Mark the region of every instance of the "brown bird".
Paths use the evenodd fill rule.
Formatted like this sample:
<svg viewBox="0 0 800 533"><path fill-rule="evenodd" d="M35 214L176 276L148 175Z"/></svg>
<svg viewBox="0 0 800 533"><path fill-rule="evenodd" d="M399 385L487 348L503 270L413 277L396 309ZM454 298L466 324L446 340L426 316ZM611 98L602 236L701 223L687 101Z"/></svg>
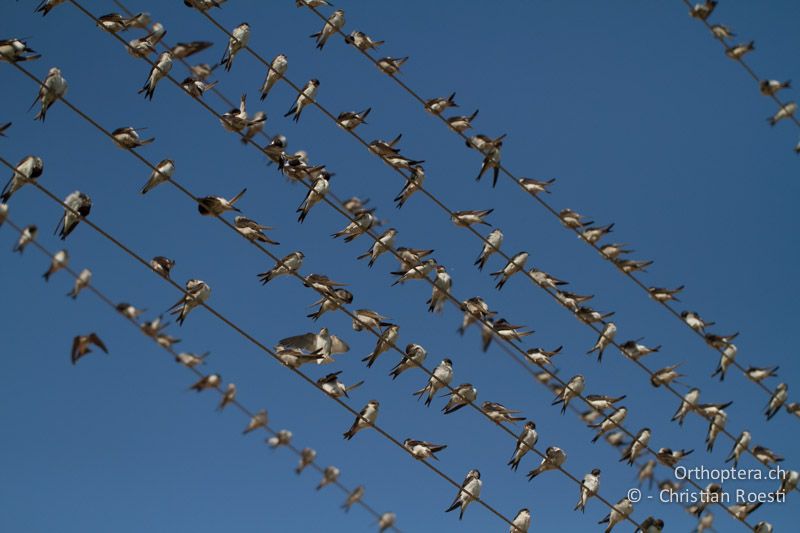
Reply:
<svg viewBox="0 0 800 533"><path fill-rule="evenodd" d="M96 346L101 349L104 353L108 353L108 349L96 333L94 332L87 335L82 335L76 336L73 340L71 351L71 360L73 365L76 364L79 359L91 352L90 345L94 344Z"/></svg>

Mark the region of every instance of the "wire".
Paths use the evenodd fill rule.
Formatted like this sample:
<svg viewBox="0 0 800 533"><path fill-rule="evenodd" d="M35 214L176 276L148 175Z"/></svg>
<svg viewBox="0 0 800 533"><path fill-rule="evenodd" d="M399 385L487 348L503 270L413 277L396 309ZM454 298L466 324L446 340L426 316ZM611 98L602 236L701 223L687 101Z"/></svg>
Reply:
<svg viewBox="0 0 800 533"><path fill-rule="evenodd" d="M84 288L92 293L100 300L111 308L117 314L133 325L137 330L142 331L141 326L134 318L118 312L117 304L101 290L97 288L93 282L89 282ZM227 401L251 420L255 417L256 413L242 404L237 398ZM178 361L179 355L170 345L160 344L153 336L145 335ZM357 503L374 517L380 519L381 515L365 502L362 497ZM35 248L53 260L55 255L34 239L31 243ZM337 479L333 484L348 496L353 491L348 488ZM80 274L68 266L62 266L63 270L76 280L80 279ZM19 233L23 233L24 229L17 225L10 218L6 218L4 224L7 224ZM316 459L307 464L313 469L320 473L325 472ZM285 446L296 455L302 458L302 451L289 442ZM200 378L204 377L203 373L191 366L181 365ZM271 436L276 436L277 432L271 428L268 423L260 427ZM225 391L218 385L213 388L221 397L225 397ZM393 526L394 531L400 531L397 527Z"/></svg>

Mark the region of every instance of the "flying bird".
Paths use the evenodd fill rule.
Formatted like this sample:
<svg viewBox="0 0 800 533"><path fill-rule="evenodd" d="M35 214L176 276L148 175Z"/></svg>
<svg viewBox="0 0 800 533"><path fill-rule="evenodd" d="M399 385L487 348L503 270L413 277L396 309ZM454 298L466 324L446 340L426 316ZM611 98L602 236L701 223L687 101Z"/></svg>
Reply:
<svg viewBox="0 0 800 533"><path fill-rule="evenodd" d="M82 335L76 336L73 340L71 351L71 359L73 366L77 363L79 359L92 352L91 345L94 345L107 354L108 350L106 346L96 333L93 332L87 335Z"/></svg>

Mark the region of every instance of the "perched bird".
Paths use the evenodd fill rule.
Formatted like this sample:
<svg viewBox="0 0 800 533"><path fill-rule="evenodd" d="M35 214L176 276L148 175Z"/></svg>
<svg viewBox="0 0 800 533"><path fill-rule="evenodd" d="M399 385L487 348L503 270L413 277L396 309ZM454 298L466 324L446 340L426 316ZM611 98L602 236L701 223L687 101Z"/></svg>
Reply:
<svg viewBox="0 0 800 533"><path fill-rule="evenodd" d="M29 244L35 240L38 234L38 227L35 225L29 225L24 228L21 232L18 241L12 249L13 252L19 252L21 255Z"/></svg>
<svg viewBox="0 0 800 533"><path fill-rule="evenodd" d="M472 121L477 117L479 110L476 109L472 114L468 115L459 116L455 116L447 118L447 122L450 128L457 132L461 133L472 128Z"/></svg>
<svg viewBox="0 0 800 533"><path fill-rule="evenodd" d="M364 381L360 381L352 385L347 386L339 380L339 376L343 371L336 371L338 372L331 373L317 380L317 385L325 392L331 396L336 398L344 396L345 397L349 397L348 392L363 385Z"/></svg>
<svg viewBox="0 0 800 533"><path fill-rule="evenodd" d="M43 174L43 160L37 156L30 155L25 157L16 165L8 182L3 189L0 195L0 199L4 204L8 202L14 193L27 184L32 183Z"/></svg>
<svg viewBox="0 0 800 533"><path fill-rule="evenodd" d="M425 177L425 170L420 166L413 166L405 184L394 200L398 209L403 207L403 206L417 190L422 189Z"/></svg>
<svg viewBox="0 0 800 533"><path fill-rule="evenodd" d="M67 295L76 300L80 292L90 284L92 276L92 272L90 270L85 268L79 274L75 281L73 288Z"/></svg>
<svg viewBox="0 0 800 533"><path fill-rule="evenodd" d="M512 470L516 471L522 458L523 458L528 451L532 450L538 440L538 435L536 431L536 424L532 421L528 421L524 426L517 440L514 452L511 459L507 464L510 465Z"/></svg>
<svg viewBox="0 0 800 533"><path fill-rule="evenodd" d="M469 383L464 383L456 387L444 396L449 396L448 403L444 406L442 410L444 414L449 414L454 412L475 401L476 401L478 392L476 387Z"/></svg>
<svg viewBox="0 0 800 533"><path fill-rule="evenodd" d="M93 332L87 335L82 335L76 336L73 340L71 351L71 361L74 366L80 358L92 352L90 346L94 345L107 354L108 350L106 346L96 333Z"/></svg>
<svg viewBox="0 0 800 533"><path fill-rule="evenodd" d="M184 0L184 4L188 7L193 7L203 12L214 7L220 8L223 3L228 0Z"/></svg>
<svg viewBox="0 0 800 533"><path fill-rule="evenodd" d="M518 272L524 271L525 265L529 255L528 252L522 252L518 253L512 257L502 269L496 272L491 273L491 276L498 280L496 287L499 291L512 276Z"/></svg>
<svg viewBox="0 0 800 533"><path fill-rule="evenodd" d="M171 259L161 256L156 256L150 260L150 265L152 269L163 277L169 279L171 270L175 266L175 261Z"/></svg>
<svg viewBox="0 0 800 533"><path fill-rule="evenodd" d="M382 40L374 40L363 32L359 31L354 31L344 38L345 42L354 46L360 50L365 51L372 49L376 49L386 42Z"/></svg>
<svg viewBox="0 0 800 533"><path fill-rule="evenodd" d="M537 347L530 349L526 352L528 359L535 364L541 366L552 364L550 358L560 353L564 346L560 346L550 351Z"/></svg>
<svg viewBox="0 0 800 533"><path fill-rule="evenodd" d="M291 442L293 436L292 432L288 430L283 429L278 431L275 435L267 439L266 441L269 446L274 449L281 446L288 446Z"/></svg>
<svg viewBox="0 0 800 533"><path fill-rule="evenodd" d="M314 103L320 82L318 79L310 79L303 89L298 95L292 107L284 114L284 118L293 115L293 121L298 122L304 108L310 104Z"/></svg>
<svg viewBox="0 0 800 533"><path fill-rule="evenodd" d="M143 38L150 46L154 52L156 46L163 38L166 33L166 30L162 23L157 22L152 25L149 33Z"/></svg>
<svg viewBox="0 0 800 533"><path fill-rule="evenodd" d="M644 428L638 432L633 440L624 451L620 461L627 461L629 465L633 465L638 456L645 450L648 448L651 432L650 428ZM692 452L692 451L679 450L674 452L673 459L677 464L678 460Z"/></svg>
<svg viewBox="0 0 800 533"><path fill-rule="evenodd" d="M290 368L296 369L305 364L313 363L322 364L326 358L324 356L315 354L306 354L300 350L278 346L275 349L276 355L281 363Z"/></svg>
<svg viewBox="0 0 800 533"><path fill-rule="evenodd" d="M727 369L734 363L735 357L738 351L737 346L731 343L727 343L722 350L720 360L716 370L712 373L712 377L719 375L720 382L724 380Z"/></svg>
<svg viewBox="0 0 800 533"><path fill-rule="evenodd" d="M774 95L778 92L783 89L790 88L791 84L789 80L782 82L778 80L762 80L759 84L760 93L766 96L770 96Z"/></svg>
<svg viewBox="0 0 800 533"><path fill-rule="evenodd" d="M769 368L760 368L751 366L746 370L746 374L748 378L757 383L761 382L765 379L772 377L777 377L777 370L780 368L777 366Z"/></svg>
<svg viewBox="0 0 800 533"><path fill-rule="evenodd" d="M366 406L362 409L348 431L346 431L343 435L346 440L352 439L359 431L372 427L377 419L379 407L379 402L376 400L370 400Z"/></svg>
<svg viewBox="0 0 800 533"><path fill-rule="evenodd" d="M112 133L113 140L116 145L122 149L133 149L151 143L155 140L155 136L148 139L142 139L136 129L132 127L122 127L114 130ZM138 128L142 130L147 128Z"/></svg>
<svg viewBox="0 0 800 533"><path fill-rule="evenodd" d="M189 368L194 368L202 364L204 364L205 360L209 353L208 352L198 355L191 353L185 352L181 352L175 356L175 361Z"/></svg>
<svg viewBox="0 0 800 533"><path fill-rule="evenodd" d="M526 507L520 510L512 521L512 524L509 530L509 533L528 533L531 523L531 513Z"/></svg>
<svg viewBox="0 0 800 533"><path fill-rule="evenodd" d="M585 377L579 374L572 377L566 384L561 392L555 398L551 405L556 405L560 403L563 403L561 411L562 415L565 411L572 399L581 395L585 386Z"/></svg>
<svg viewBox="0 0 800 533"><path fill-rule="evenodd" d="M422 279L427 278L427 276L437 265L435 259L429 259L420 264L412 266L404 271L397 271L391 272L391 274L399 277L392 283L392 286L403 283L409 280L416 279Z"/></svg>
<svg viewBox="0 0 800 533"><path fill-rule="evenodd" d="M627 407L620 407L608 416L604 418L602 422L589 426L590 428L599 430L592 439L593 444L602 436L610 431L618 429L626 417L627 415Z"/></svg>
<svg viewBox="0 0 800 533"><path fill-rule="evenodd" d="M491 169L493 173L493 179L492 186L495 187L499 176L500 168L500 161L501 155L500 151L502 147L502 140L493 144L487 149L480 171L475 180L479 181L487 171Z"/></svg>
<svg viewBox="0 0 800 533"><path fill-rule="evenodd" d="M183 59L207 49L213 45L213 43L206 41L193 41L186 43L180 42L171 48L172 57L178 59Z"/></svg>
<svg viewBox="0 0 800 533"><path fill-rule="evenodd" d="M773 528L772 524L766 521L760 521L755 525L754 529L754 533L773 533Z"/></svg>
<svg viewBox="0 0 800 533"><path fill-rule="evenodd" d="M785 383L779 383L773 392L769 401L765 412L767 420L771 420L784 404L788 397L788 385Z"/></svg>
<svg viewBox="0 0 800 533"><path fill-rule="evenodd" d="M521 411L510 409L498 403L486 401L482 404L481 409L491 420L498 424L505 422L512 423L525 420L525 417L513 416Z"/></svg>
<svg viewBox="0 0 800 533"><path fill-rule="evenodd" d="M616 312L609 312L604 314L587 306L582 306L574 311L576 317L583 322L589 324L604 322L606 318L613 316Z"/></svg>
<svg viewBox="0 0 800 533"><path fill-rule="evenodd" d="M781 494L785 495L795 490L800 482L800 472L792 470L784 473L781 477L781 484L779 488L776 492L776 494Z"/></svg>
<svg viewBox="0 0 800 533"><path fill-rule="evenodd" d="M478 296L469 299L461 303L461 308L464 313L461 326L458 328L458 332L463 335L467 327L474 323L483 322L493 317L496 313L490 310L487 303L482 298Z"/></svg>
<svg viewBox="0 0 800 533"><path fill-rule="evenodd" d="M263 130L268 116L262 111L258 111L247 121L247 128L240 140L245 145L252 141L255 136Z"/></svg>
<svg viewBox="0 0 800 533"><path fill-rule="evenodd" d="M596 243L607 234L611 233L614 225L614 222L605 226L597 227L591 227L586 229L579 234L579 237L592 244Z"/></svg>
<svg viewBox="0 0 800 533"><path fill-rule="evenodd" d="M386 530L393 527L396 521L396 517L395 513L387 512L382 514L379 518L378 522L379 532L382 533ZM307 1L309 0L302 0Z"/></svg>
<svg viewBox="0 0 800 533"><path fill-rule="evenodd" d="M429 312L441 312L444 307L444 303L450 294L450 290L452 286L452 281L451 277L447 272L444 266L438 265L436 269L437 274L433 284L432 293L431 297L427 302Z"/></svg>
<svg viewBox="0 0 800 533"><path fill-rule="evenodd" d="M538 467L530 471L527 475L529 481L546 471L558 469L566 460L566 453L558 447L553 446L546 448L545 456L541 461Z"/></svg>
<svg viewBox="0 0 800 533"><path fill-rule="evenodd" d="M617 259L613 261L623 272L627 273L640 272L647 272L646 268L653 264L653 260L629 260Z"/></svg>
<svg viewBox="0 0 800 533"><path fill-rule="evenodd" d="M513 325L503 318L501 318L492 323L491 331L496 335L505 340L514 340L521 341L523 337L531 335L535 332L533 331L521 331L526 326L518 325Z"/></svg>
<svg viewBox="0 0 800 533"><path fill-rule="evenodd" d="M240 133L249 125L249 119L246 107L246 94L243 94L240 98L240 104L238 108L233 108L221 115L220 123L225 130L236 133Z"/></svg>
<svg viewBox="0 0 800 533"><path fill-rule="evenodd" d="M607 259L614 261L622 255L626 254L633 253L633 250L626 249L627 244L623 243L611 243L600 246L599 250L602 255Z"/></svg>
<svg viewBox="0 0 800 533"><path fill-rule="evenodd" d="M568 282L557 278L541 270L533 268L528 273L529 277L538 285L545 288L549 288L554 290L558 290L558 287L568 284Z"/></svg>
<svg viewBox="0 0 800 533"><path fill-rule="evenodd" d="M612 322L607 322L604 327L592 349L587 352L587 354L597 351L598 353L598 361L601 361L604 350L611 344L612 344L617 330L616 325Z"/></svg>
<svg viewBox="0 0 800 533"><path fill-rule="evenodd" d="M703 3L698 3L691 7L689 14L692 18L695 18L704 21L711 15L715 8L718 2L714 0L707 0Z"/></svg>
<svg viewBox="0 0 800 533"><path fill-rule="evenodd" d="M448 96L450 97L438 97L427 100L424 105L425 110L435 115L439 115L447 109L451 107L459 107L454 99L456 93L454 92Z"/></svg>
<svg viewBox="0 0 800 533"><path fill-rule="evenodd" d="M401 149L395 147L402 137L402 133L396 136L393 140L389 141L381 140L379 139L371 141L368 146L370 150L377 155L382 157L384 156L397 155Z"/></svg>
<svg viewBox="0 0 800 533"><path fill-rule="evenodd" d="M735 37L736 35L731 29L724 25L720 24L715 24L711 26L712 35L719 39L727 39Z"/></svg>
<svg viewBox="0 0 800 533"><path fill-rule="evenodd" d="M181 326L190 312L195 308L207 301L211 293L211 287L200 279L191 279L187 281L185 286L186 292L178 302L169 309L170 313L178 316L177 322Z"/></svg>
<svg viewBox="0 0 800 533"><path fill-rule="evenodd" d="M386 56L382 58L377 61L377 65L379 69L383 72L388 75L393 76L399 72L402 65L408 61L409 57L395 58Z"/></svg>
<svg viewBox="0 0 800 533"><path fill-rule="evenodd" d="M663 385L668 385L676 381L680 377L685 377L684 375L679 373L676 369L680 364L671 365L655 371L652 375L650 380L652 385L656 387Z"/></svg>
<svg viewBox="0 0 800 533"><path fill-rule="evenodd" d="M245 188L229 200L218 196L209 196L198 198L198 212L204 216L219 216L228 211L232 211L241 212L234 204L246 193L247 189Z"/></svg>
<svg viewBox="0 0 800 533"><path fill-rule="evenodd" d="M466 509L469 504L480 497L482 483L479 470L473 469L468 472L452 504L444 512L450 512L458 508L460 509L459 519L461 520Z"/></svg>
<svg viewBox="0 0 800 533"><path fill-rule="evenodd" d="M626 398L626 395L616 397L605 395L592 394L585 397L586 402L596 411L601 411L607 409L616 409L615 404Z"/></svg>
<svg viewBox="0 0 800 533"><path fill-rule="evenodd" d="M67 196L63 202L65 206L64 214L57 225L55 233L59 234L61 240L65 240L72 232L82 219L89 215L92 207L92 201L89 196L79 191L74 191Z"/></svg>
<svg viewBox="0 0 800 533"><path fill-rule="evenodd" d="M151 173L147 182L141 190L141 194L145 194L160 184L170 180L175 170L175 165L173 160L169 159L165 159L161 161Z"/></svg>
<svg viewBox="0 0 800 533"><path fill-rule="evenodd" d="M712 322L707 322L701 318L699 314L693 311L683 311L680 316L684 321L687 325L693 329L702 333L705 333L705 328L712 326L716 323Z"/></svg>
<svg viewBox="0 0 800 533"><path fill-rule="evenodd" d="M419 249L404 247L399 247L395 250L399 256L398 260L400 264L400 270L408 270L415 266L421 265L423 259L435 251L431 249Z"/></svg>
<svg viewBox="0 0 800 533"><path fill-rule="evenodd" d="M194 390L200 392L207 389L212 389L217 388L222 384L222 379L220 375L215 373L213 374L205 375L191 386L189 390Z"/></svg>
<svg viewBox="0 0 800 533"><path fill-rule="evenodd" d="M352 303L354 296L350 291L341 288L334 290L331 294L327 294L312 304L313 307L319 305L318 310L306 316L316 321L327 311L339 309L342 304L348 304Z"/></svg>
<svg viewBox="0 0 800 533"><path fill-rule="evenodd" d="M635 531L636 533L640 532L645 533L662 533L664 526L664 521L665 520L648 516L645 520L641 522L641 527Z"/></svg>
<svg viewBox="0 0 800 533"><path fill-rule="evenodd" d="M633 511L633 503L626 497L618 502L604 519L598 522L599 524L608 523L604 533L610 533L616 525L628 518Z"/></svg>
<svg viewBox="0 0 800 533"><path fill-rule="evenodd" d="M355 215L354 219L343 229L331 235L334 238L344 237L344 241L348 243L351 242L360 236L368 232L378 222L371 210L363 210Z"/></svg>
<svg viewBox="0 0 800 533"><path fill-rule="evenodd" d="M321 31L313 34L309 37L316 39L316 48L322 50L330 37L335 33L341 30L345 23L344 11L338 8L326 21Z"/></svg>
<svg viewBox="0 0 800 533"><path fill-rule="evenodd" d="M35 12L40 12L44 17L54 8L66 0L42 0L36 8Z"/></svg>
<svg viewBox="0 0 800 533"><path fill-rule="evenodd" d="M427 397L425 403L426 407L431 405L434 396L438 391L451 383L453 376L452 360L448 359L444 359L434 370L425 387L413 393L418 399L427 393Z"/></svg>
<svg viewBox="0 0 800 533"><path fill-rule="evenodd" d="M727 48L725 54L730 58L736 60L740 60L748 53L755 49L754 45L754 41L749 41L751 42L736 45Z"/></svg>
<svg viewBox="0 0 800 533"><path fill-rule="evenodd" d="M330 334L328 328L323 328L317 333L308 333L301 335L286 338L279 341L278 345L282 347L295 348L300 350L304 350L311 355L319 356L318 364L329 363L333 361L332 355L349 352L349 346L345 342L335 335Z"/></svg>
<svg viewBox="0 0 800 533"><path fill-rule="evenodd" d="M260 99L263 101L267 96L272 87L283 77L288 68L288 60L285 54L278 54L272 61L268 70L264 81L260 90Z"/></svg>
<svg viewBox="0 0 800 533"><path fill-rule="evenodd" d="M789 102L781 107L773 116L768 118L767 120L771 126L774 126L781 120L793 117L798 107L796 102Z"/></svg>
<svg viewBox="0 0 800 533"><path fill-rule="evenodd" d="M68 87L68 83L62 76L59 68L53 67L49 69L47 77L41 83L37 97L31 106L32 109L39 100L41 103L41 108L34 118L34 120L40 120L44 122L48 110L55 102L66 94Z"/></svg>
<svg viewBox="0 0 800 533"><path fill-rule="evenodd" d="M585 507L589 499L597 494L599 490L601 470L596 468L589 473L585 475L581 483L579 496L579 500L573 510L581 510L582 513L585 512Z"/></svg>
<svg viewBox="0 0 800 533"><path fill-rule="evenodd" d="M377 340L376 345L372 352L362 359L362 361L367 362L367 367L370 368L381 354L387 351L394 346L399 334L399 326L394 324L388 324L382 332Z"/></svg>
<svg viewBox="0 0 800 533"><path fill-rule="evenodd" d="M329 181L332 176L333 175L324 170L321 176L315 179L306 196L301 204L297 209L296 212L300 213L298 221L302 223L307 216L311 208L322 200L325 196L330 188Z"/></svg>
<svg viewBox="0 0 800 533"><path fill-rule="evenodd" d="M727 421L727 415L725 411L719 410L714 416L710 418L706 439L707 451L712 452L716 438L720 432L724 429Z"/></svg>
<svg viewBox="0 0 800 533"><path fill-rule="evenodd" d="M708 504L712 503L716 500L719 500L719 496L723 493L722 488L718 483L710 483L698 493L698 497L696 498L700 501L686 509L689 513L699 517L705 510Z"/></svg>
<svg viewBox="0 0 800 533"><path fill-rule="evenodd" d="M385 321L389 319L372 310L366 309L359 309L354 312L354 317L352 321L352 327L354 331L361 331L365 329L371 329L375 331L379 331L381 327L390 325Z"/></svg>
<svg viewBox="0 0 800 533"><path fill-rule="evenodd" d="M28 46L25 40L16 38L9 39L4 39L0 40L0 61L4 60L12 63L22 62L39 59L42 56Z"/></svg>
<svg viewBox="0 0 800 533"><path fill-rule="evenodd" d="M146 310L137 308L133 305L126 302L122 302L116 305L116 310L121 314L127 318L135 320L139 318Z"/></svg>
<svg viewBox="0 0 800 533"><path fill-rule="evenodd" d="M558 216L564 225L573 229L579 229L590 226L594 221L585 221L584 216L569 208L565 208L560 211Z"/></svg>
<svg viewBox="0 0 800 533"><path fill-rule="evenodd" d="M127 29L127 21L120 13L111 13L98 17L97 26L110 33L116 33Z"/></svg>
<svg viewBox="0 0 800 533"><path fill-rule="evenodd" d="M653 299L659 302L674 301L679 301L675 295L679 293L684 289L684 285L682 285L672 289L657 287L652 287L648 288L648 292Z"/></svg>
<svg viewBox="0 0 800 533"><path fill-rule="evenodd" d="M752 453L758 461L768 467L784 460L783 456L780 456L771 450L765 447L761 446L753 446Z"/></svg>
<svg viewBox="0 0 800 533"><path fill-rule="evenodd" d="M404 372L415 367L421 366L424 362L427 355L426 351L422 346L412 343L406 346L404 352L404 357L392 370L389 375L394 379Z"/></svg>
<svg viewBox="0 0 800 533"><path fill-rule="evenodd" d="M435 444L430 442L410 439L406 439L403 443L404 448L406 448L415 459L422 460L430 458L438 460L435 454L443 449L447 448L447 445L441 444Z"/></svg>
<svg viewBox="0 0 800 533"><path fill-rule="evenodd" d="M652 348L639 343L644 338L640 338L635 340L629 340L622 344L620 348L624 355L634 360L637 360L642 357L660 351L661 345L656 346Z"/></svg>
<svg viewBox="0 0 800 533"><path fill-rule="evenodd" d="M371 111L371 107L359 112L352 111L340 113L337 118L337 122L340 126L349 131L354 131L360 124L366 124L365 119Z"/></svg>
<svg viewBox="0 0 800 533"><path fill-rule="evenodd" d="M469 210L454 212L451 217L452 222L457 226L466 227L476 224L481 224L489 226L491 225L483 219L493 212L493 208L487 210Z"/></svg>
<svg viewBox="0 0 800 533"><path fill-rule="evenodd" d="M796 415L796 416L800 417L800 403L796 402L791 402L786 404L786 409L787 413Z"/></svg>
<svg viewBox="0 0 800 533"><path fill-rule="evenodd" d="M298 465L295 469L295 473L299 475L304 469L315 461L317 453L314 449L306 447L300 453L300 459Z"/></svg>
<svg viewBox="0 0 800 533"><path fill-rule="evenodd" d="M202 80L191 78L193 77L187 77L181 82L181 86L187 93L196 98L201 98L205 92L215 87L219 82L212 82L208 83Z"/></svg>
<svg viewBox="0 0 800 533"><path fill-rule="evenodd" d="M217 408L217 410L223 410L224 408L235 400L237 389L235 384L229 383L225 391Z"/></svg>
<svg viewBox="0 0 800 533"><path fill-rule="evenodd" d="M764 502L756 502L754 503L737 503L729 506L728 511L736 518L741 521L745 521L751 513L758 509Z"/></svg>
<svg viewBox="0 0 800 533"><path fill-rule="evenodd" d="M144 93L146 98L152 100L156 87L159 81L168 75L172 67L173 60L171 52L165 51L160 54L151 69L147 79L144 85L138 92L138 94Z"/></svg>
<svg viewBox="0 0 800 533"><path fill-rule="evenodd" d="M389 228L375 240L373 244L368 251L363 254L358 256L357 259L363 259L369 257L370 259L368 265L371 268L379 256L394 247L395 239L397 232L396 228Z"/></svg>
<svg viewBox="0 0 800 533"><path fill-rule="evenodd" d="M350 510L351 506L361 501L363 497L365 492L365 487L362 485L358 485L353 491L349 493L345 501L341 506L346 513Z"/></svg>
<svg viewBox="0 0 800 533"><path fill-rule="evenodd" d="M248 423L247 427L243 430L242 434L247 434L257 429L262 428L266 426L268 422L268 416L267 411L262 409L252 417Z"/></svg>
<svg viewBox="0 0 800 533"><path fill-rule="evenodd" d="M550 193L548 187L555 182L555 178L548 180L538 180L530 178L519 178L518 182L522 188L535 197L541 192Z"/></svg>
<svg viewBox="0 0 800 533"><path fill-rule="evenodd" d="M235 55L241 50L248 46L250 35L250 27L248 23L244 22L239 25L232 30L229 39L227 47L219 64L224 65L225 71L230 71L232 66Z"/></svg>
<svg viewBox="0 0 800 533"><path fill-rule="evenodd" d="M206 63L202 63L189 67L192 77L197 80L204 81L210 76L217 65L212 66Z"/></svg>
<svg viewBox="0 0 800 533"><path fill-rule="evenodd" d="M467 139L465 143L468 148L472 148L486 155L492 151L492 149L501 144L506 135L505 133L494 139L483 134L478 134Z"/></svg>

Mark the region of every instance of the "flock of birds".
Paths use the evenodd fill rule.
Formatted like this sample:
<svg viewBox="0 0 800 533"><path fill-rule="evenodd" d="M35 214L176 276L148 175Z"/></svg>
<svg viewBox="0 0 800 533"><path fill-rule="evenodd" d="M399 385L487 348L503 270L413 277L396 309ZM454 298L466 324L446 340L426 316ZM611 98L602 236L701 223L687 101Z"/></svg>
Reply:
<svg viewBox="0 0 800 533"><path fill-rule="evenodd" d="M580 416L596 432L591 442L602 439L622 450L621 461L640 466L638 480L652 482L656 463L671 469L694 450L649 447L652 431L645 427L634 433L623 427L629 409L621 404L625 395L583 394L587 384L582 374L561 381L551 363L563 347L522 349L519 345L533 331L499 316L480 295L463 300L453 297L453 281L445 266L432 257L434 250L396 245L398 230L390 227L378 235L373 232L383 223L366 203L355 197L340 203L349 224L331 236L349 243L366 234L373 242L358 259L367 259L370 268L386 253L398 259L393 285L422 280L433 287L426 303L429 312L440 312L449 300L462 311L461 335L472 325L481 331L481 349L486 351L495 339L541 370L535 378L555 393L553 405L561 405L562 414L580 400L590 408ZM256 275L263 285L281 276L293 276L320 295L308 317L315 321L330 311L342 311L352 317L352 329L376 335L376 346L363 360L369 369L383 353L394 351L402 356L390 373L393 379L417 367L429 374L424 386L412 393L430 407L441 391L448 400L441 410L446 416L470 405L503 429L523 421L508 465L514 470L539 441L535 423L516 410L490 400L478 404L478 388L471 383L454 384L454 362L447 357L431 370L424 367L428 351L413 342L399 349L400 326L374 309L348 310L355 297L344 285L321 274L299 274L306 255L298 250L275 260L275 267ZM617 325L608 319L615 313L598 311L586 304L594 297L566 290L568 282L527 264L529 253L522 251L508 257L501 249L505 234L496 228L483 238L474 228L488 225L493 209L448 211L452 224L473 231L483 242L475 264L482 271L496 254L504 259L502 266L491 274L499 291L516 275L525 276L599 334L587 352L600 360L611 345L633 362L660 351L660 346L646 346L641 339L617 340ZM305 150L289 153L287 137L275 134L263 148L255 142L258 135L265 135L266 113L248 113L245 95L238 106L218 116L221 127L240 136L242 143L255 145L290 180L305 185L309 190L296 211L301 224L318 204L330 203L330 184L333 174L322 164L312 164ZM126 43L128 53L152 64L140 93L151 100L175 63L211 47L208 41L181 43L158 53L167 29L144 13L127 16L112 13L96 18L97 26L114 35L136 29L148 32ZM465 135L478 114L446 117L442 113L458 106L455 94L424 100L424 109L442 120L484 158L475 180L491 174L494 188L502 172L501 151L505 136ZM350 351L346 341L324 328L278 340L273 352L289 368L335 363L335 355ZM645 271L652 261L632 258L627 244L600 242L612 232L615 224L598 225L570 208L556 212L560 222L628 275ZM405 177L405 184L394 199L399 209L417 192L424 191L425 161L400 154L400 137L366 143L368 150ZM236 56L248 49L251 27L245 22L228 32L228 43L219 65L189 65L191 75L178 85L198 102L219 83L208 80L218 66L231 71ZM682 396L673 420L680 424L692 412L710 421L705 440L709 452L720 434L726 434L727 412L732 401L699 404L700 388L692 387ZM739 333L720 334L709 331L714 323L687 309L679 317L721 356L712 375L724 379L738 352L734 340ZM38 184L45 168L41 158L30 154L11 167L13 173L0 198L0 224L7 219L9 201L24 185ZM337 32L346 43L366 53L385 44L357 30L344 35L345 15L340 8L327 17L320 31L312 35L320 51ZM63 241L91 214L91 196L75 190L61 202L64 212L55 231ZM190 279L180 300L168 310L181 326L193 309L208 305L212 287L200 279ZM52 67L39 87L37 120L45 121L49 109L66 95L68 84L59 68ZM784 459L765 446L751 445L752 436L746 429L735 438L729 458L736 466L745 452L769 468ZM458 510L461 518L471 502L480 501L482 482L479 469L469 470L447 512ZM241 213L238 204L246 193L245 189L229 199L221 196L195 197L200 215L220 218L230 212ZM260 245L280 245L267 234L271 228L238 213L230 224L243 238ZM42 57L22 39L0 40L0 59L16 65ZM297 98L284 116L299 121L305 109L318 105L319 80L313 78L297 90ZM363 430L376 427L381 403L370 399L343 434L348 441ZM233 382L224 386L219 373L203 375L191 389L221 391L220 410L235 400L237 389ZM788 386L782 382L771 391L765 414L770 421L781 409L800 417L800 404L788 401ZM319 378L315 384L332 398L347 398L363 381L346 385L339 370ZM155 141L129 126L110 131L114 144L131 153ZM529 481L550 470L562 470L568 454L555 445L540 454L541 462L527 473ZM271 61L259 93L262 102L288 71L287 55L279 54ZM175 161L166 158L155 165L140 193L146 194L162 184L174 181ZM401 445L417 460L435 459L448 445L408 438ZM75 337L70 354L73 365L95 348L108 353L105 344L95 332ZM589 499L599 495L601 469L594 469L579 481L579 500L574 509L583 511ZM140 325L142 331L168 350L179 340L166 333L162 316ZM669 388L683 377L676 363L648 372L651 386ZM607 532L625 520L632 521L633 503L626 497L619 500L600 523L607 523ZM372 110L342 112L334 118L340 127L353 135ZM555 180L515 178L521 189L535 198L547 192ZM660 303L677 302L683 286L646 288L651 298ZM757 385L777 375L777 367L749 367L742 372ZM394 78L408 58L383 57L374 61L381 71ZM149 260L151 270L169 279L176 261L160 255ZM38 236L37 225L22 227L14 251L22 253ZM69 266L69 253L64 249L53 255L44 280ZM531 511L522 508L509 522L511 531L527 532L531 524ZM75 298L92 283L92 272L86 268L77 275L69 297ZM718 2L711 1L692 6L690 16L706 22ZM709 528L713 518L704 505L694 505L688 510L699 518L698 531ZM788 81L762 80L759 90L769 97L790 86ZM744 522L761 504L728 506L727 512ZM791 470L775 491L785 495L797 488L800 474ZM185 5L203 11L220 7L224 0L184 0ZM726 47L726 54L737 61L754 48L752 42ZM650 517L634 524L649 533L663 530L664 520ZM792 101L770 118L770 124L795 117L796 104ZM175 360L192 369L203 363L204 357L183 352ZM137 321L143 312L127 302L115 307L127 319ZM292 434L284 429L268 440L272 447L290 444ZM715 23L710 30L724 43L734 35L729 28ZM318 489L337 480L340 470L328 466ZM315 459L316 453L310 447L302 451L298 473ZM66 0L44 0L36 10L44 15ZM395 526L395 514L387 513L378 518L381 531ZM266 425L266 415L254 415L245 433ZM330 4L323 0L296 0L315 11ZM770 522L762 521L750 528L760 533L773 531ZM347 509L363 497L362 487L348 497ZM720 492L721 486L713 482L701 490L708 495ZM11 123L0 126L2 136ZM654 459L640 461L649 452Z"/></svg>

